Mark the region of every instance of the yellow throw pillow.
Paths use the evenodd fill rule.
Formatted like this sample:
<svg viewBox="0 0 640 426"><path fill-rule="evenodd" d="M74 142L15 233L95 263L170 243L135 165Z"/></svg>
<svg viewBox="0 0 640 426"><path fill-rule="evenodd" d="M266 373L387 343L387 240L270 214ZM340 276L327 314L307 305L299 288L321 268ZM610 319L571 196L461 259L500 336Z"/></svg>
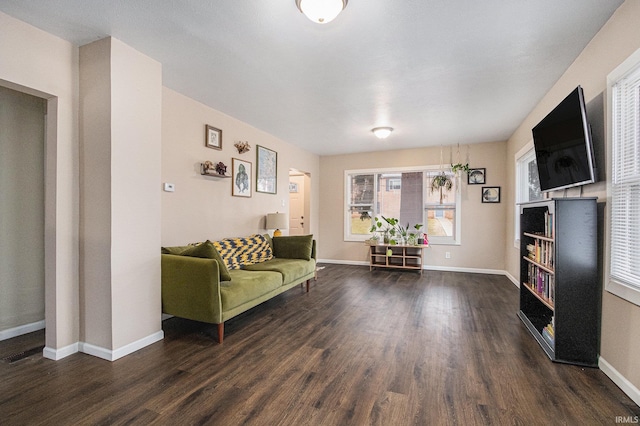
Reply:
<svg viewBox="0 0 640 426"><path fill-rule="evenodd" d="M262 235L253 235L249 237L239 238L229 238L214 242L213 244L216 249L229 269L242 269L243 266L263 262L273 258L273 252L268 240Z"/></svg>

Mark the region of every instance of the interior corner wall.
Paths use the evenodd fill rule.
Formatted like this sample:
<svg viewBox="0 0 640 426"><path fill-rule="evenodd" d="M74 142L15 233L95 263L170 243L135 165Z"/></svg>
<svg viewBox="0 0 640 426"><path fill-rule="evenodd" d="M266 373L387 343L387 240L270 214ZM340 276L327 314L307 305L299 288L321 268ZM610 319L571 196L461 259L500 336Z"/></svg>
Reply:
<svg viewBox="0 0 640 426"><path fill-rule="evenodd" d="M289 212L289 195L288 190L289 170L293 168L308 173L310 184L310 230L321 246L323 236L319 234L319 198L320 186L319 157L290 144L254 127L165 87L163 91L162 108L162 182L175 184L175 192L162 192L162 246L182 245L208 239L213 240L229 237L245 236L256 233L267 233L265 226L266 213ZM232 179L224 179L200 175L200 163L205 161L222 162L227 166L227 173L231 175L233 157L252 163L251 197L232 197ZM256 192L256 148L257 144L277 152L277 194L272 194ZM207 124L222 130L222 151L205 147L205 128ZM233 143L237 141L248 141L251 146L250 152L239 154Z"/></svg>
<svg viewBox="0 0 640 426"><path fill-rule="evenodd" d="M84 342L104 348L112 349L111 274L111 141L111 38L106 38L81 47L80 52L80 144L80 302L81 327L80 340Z"/></svg>
<svg viewBox="0 0 640 426"><path fill-rule="evenodd" d="M45 297L46 347L53 351L58 351L77 343L79 334L78 291L78 153L77 118L78 88L78 48L68 42L0 12L0 85L47 99L47 122L45 152Z"/></svg>
<svg viewBox="0 0 640 426"><path fill-rule="evenodd" d="M551 89L520 125L508 141L507 154L508 180L515 183L515 155L531 138L531 129L542 119L572 90L579 84L583 87L587 105L602 102L606 105L606 76L640 47L640 2L636 0L626 0L616 11ZM601 342L600 355L610 367L606 373L640 405L640 364L637 358L640 348L640 307L610 293L603 289L602 298ZM505 251L508 271L515 277L519 276L519 250L513 246L514 232L515 208L509 208L506 222L507 234ZM598 183L584 186L582 196L597 197L599 203L609 202L606 190L608 177L604 167L600 166ZM594 139L594 149L597 163L606 164L604 156L610 151L610 142L606 136L601 140ZM606 122L607 111L605 106L603 114L588 117L590 121L597 121L599 126ZM515 184L506 195L508 205L514 206ZM608 247L604 246L598 248L604 256L608 256ZM579 190L568 190L568 196L574 196ZM607 274L602 269L602 283L606 282ZM564 196L553 192L550 196Z"/></svg>
<svg viewBox="0 0 640 426"><path fill-rule="evenodd" d="M324 243L318 247L318 258L339 262L368 263L368 248L361 242L344 241L345 183L345 170L404 167L439 166L441 159L441 147L428 147L426 148L370 152L344 155L326 156L321 158L321 173L322 187L320 203L323 207L320 227ZM500 271L504 270L504 246L495 242L505 239L504 223L507 207L506 203L481 203L481 185L468 185L463 177L461 188L461 245L432 245L425 253L425 264L429 267L448 269L470 269ZM470 168L486 168L486 185L504 187L506 183L506 171L505 162L506 142L488 142L469 146ZM446 158L454 147L445 147ZM465 158L467 148L463 146L461 150ZM444 255L447 251L452 255L448 260Z"/></svg>
<svg viewBox="0 0 640 426"><path fill-rule="evenodd" d="M161 65L114 38L108 38L80 47L81 208L80 247L81 256L82 342L107 351L113 351L161 332L160 271L160 213Z"/></svg>

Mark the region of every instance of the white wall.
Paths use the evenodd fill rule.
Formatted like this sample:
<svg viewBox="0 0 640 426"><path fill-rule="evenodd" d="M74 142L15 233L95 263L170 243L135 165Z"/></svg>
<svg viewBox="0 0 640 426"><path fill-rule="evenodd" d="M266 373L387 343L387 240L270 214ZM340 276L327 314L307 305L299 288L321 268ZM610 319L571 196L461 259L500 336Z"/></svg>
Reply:
<svg viewBox="0 0 640 426"><path fill-rule="evenodd" d="M163 88L162 151L162 181L175 184L175 192L162 192L162 245L167 246L185 244L208 239L213 240L228 237L246 236L255 233L266 233L264 222L267 213L289 211L289 195L288 190L289 170L293 168L309 173L311 182L310 211L310 230L319 241L323 238L319 235L319 199L320 185L319 158L258 129L186 97L168 88ZM251 198L236 197L231 195L232 179L220 179L200 175L199 164L207 160L226 164L230 175L232 158L236 158L253 163L251 183L253 193ZM255 192L256 145L260 145L277 152L278 181L276 195ZM222 151L207 148L204 143L206 123L222 130ZM233 144L237 141L248 141L252 147L249 152L240 155Z"/></svg>
<svg viewBox="0 0 640 426"><path fill-rule="evenodd" d="M111 171L112 193L112 248L111 252L112 276L113 348L119 348L151 335L161 336L161 287L160 283L161 207L160 189L161 165L162 93L162 68L160 63L144 55L116 39L112 39L112 167Z"/></svg>
<svg viewBox="0 0 640 426"><path fill-rule="evenodd" d="M438 166L440 162L440 147L387 151L321 157L322 189L320 202L324 206L321 217L321 228L323 242L318 251L320 259L343 261L368 262L368 248L361 242L344 242L344 170L420 166ZM501 271L505 269L504 258L504 246L495 243L505 238L504 224L507 206L504 202L497 204L481 203L481 185L467 185L466 179L462 179L461 192L462 213L461 222L461 245L432 245L425 253L425 266L452 269L461 268ZM505 141L471 145L469 153L471 168L486 168L486 185L504 187L506 183L505 150ZM463 145L460 149L460 162L466 162L467 148ZM450 156L450 147L445 147L443 153L444 161L448 164ZM458 163L456 147L453 147L453 162ZM451 259L444 258L447 251L451 253ZM389 140L392 145L393 134Z"/></svg>
<svg viewBox="0 0 640 426"><path fill-rule="evenodd" d="M81 252L82 332L83 344L89 344L96 355L115 360L119 349L140 340L161 337L160 266L160 187L161 119L161 65L114 38L108 38L80 47L81 137Z"/></svg>
<svg viewBox="0 0 640 426"><path fill-rule="evenodd" d="M0 162L0 253L0 332L35 323L44 320L44 137L45 100L0 86Z"/></svg>

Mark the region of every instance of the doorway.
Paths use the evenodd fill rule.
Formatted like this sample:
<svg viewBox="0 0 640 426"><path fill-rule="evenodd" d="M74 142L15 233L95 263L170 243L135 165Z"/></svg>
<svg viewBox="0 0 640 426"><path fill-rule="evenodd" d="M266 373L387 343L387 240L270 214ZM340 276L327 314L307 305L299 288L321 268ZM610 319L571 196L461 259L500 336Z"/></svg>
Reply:
<svg viewBox="0 0 640 426"><path fill-rule="evenodd" d="M310 179L310 174L294 169L290 169L289 174L289 235L305 235L310 234Z"/></svg>
<svg viewBox="0 0 640 426"><path fill-rule="evenodd" d="M0 341L7 340L45 328L45 141L47 101L39 97L0 86L0 136L0 197L3 201L0 205L0 215L3 219L0 229L0 298ZM44 344L44 331L37 334Z"/></svg>

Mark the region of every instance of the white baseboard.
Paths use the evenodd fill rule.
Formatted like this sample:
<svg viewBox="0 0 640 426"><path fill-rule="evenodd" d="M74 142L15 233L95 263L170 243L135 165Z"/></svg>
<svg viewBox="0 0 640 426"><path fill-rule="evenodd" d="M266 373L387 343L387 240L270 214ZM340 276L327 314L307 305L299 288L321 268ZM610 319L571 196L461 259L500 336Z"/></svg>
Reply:
<svg viewBox="0 0 640 426"><path fill-rule="evenodd" d="M19 326L6 330L0 331L0 341L6 340L11 338L30 333L35 331L40 330L45 328L45 320L35 322Z"/></svg>
<svg viewBox="0 0 640 426"><path fill-rule="evenodd" d="M600 357L599 360L599 367L619 388L633 400L636 404L640 406L640 391L637 387L618 372L612 365L607 362L604 358Z"/></svg>
<svg viewBox="0 0 640 426"><path fill-rule="evenodd" d="M56 361L78 352L84 353L110 361L114 361L156 342L164 338L164 333L161 329L160 331L131 343L115 350L111 350L84 342L78 342L60 349L56 349L45 347L43 351L43 357Z"/></svg>
<svg viewBox="0 0 640 426"><path fill-rule="evenodd" d="M519 280L512 276L508 271L503 271L505 272L505 276L510 279L515 286L519 288L520 286Z"/></svg>
<svg viewBox="0 0 640 426"><path fill-rule="evenodd" d="M436 266L424 265L422 269L427 270L453 272L477 273L482 274L503 275L510 279L514 284L518 285L517 280L506 271L502 270L490 269L474 268L454 267ZM359 266L369 266L369 261L352 261L344 260L324 259L320 259L316 262L319 264L323 263L334 264L354 265Z"/></svg>
<svg viewBox="0 0 640 426"><path fill-rule="evenodd" d="M75 343L59 349L55 349L47 347L44 348L43 353L43 357L49 359L56 361L64 358L75 353L79 352L79 342L75 342Z"/></svg>
<svg viewBox="0 0 640 426"><path fill-rule="evenodd" d="M367 261L354 261L340 260L324 259L320 259L316 262L319 264L325 263L332 264L341 264L350 265L365 266L369 266L369 262Z"/></svg>
<svg viewBox="0 0 640 426"><path fill-rule="evenodd" d="M108 349L84 342L79 342L79 351L97 357L110 361L114 361L125 356L163 339L164 337L164 333L161 329L160 331L114 350Z"/></svg>
<svg viewBox="0 0 640 426"><path fill-rule="evenodd" d="M454 272L475 273L482 274L501 275L505 275L507 271L501 270L474 268L456 267L434 266L426 265L422 268L425 270L441 271L448 272Z"/></svg>

